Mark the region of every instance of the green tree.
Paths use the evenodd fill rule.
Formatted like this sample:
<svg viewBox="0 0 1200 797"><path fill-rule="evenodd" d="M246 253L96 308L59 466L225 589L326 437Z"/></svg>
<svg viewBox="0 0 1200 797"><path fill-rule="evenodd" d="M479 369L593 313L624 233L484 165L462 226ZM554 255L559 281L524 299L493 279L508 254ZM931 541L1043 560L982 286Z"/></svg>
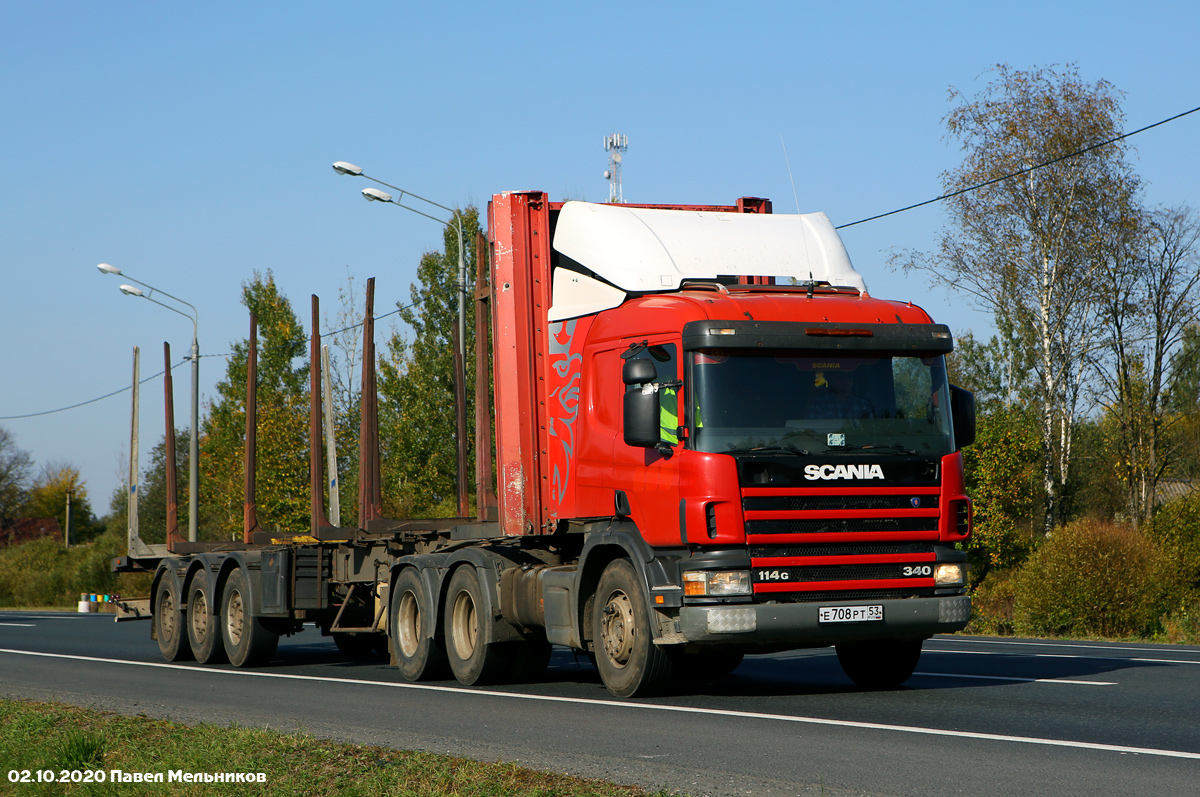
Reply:
<svg viewBox="0 0 1200 797"><path fill-rule="evenodd" d="M968 487L974 506L974 532L968 548L972 583L979 584L991 570L1013 569L1023 563L1033 549L1041 504L1038 470L1040 447L1035 420L1029 410L1014 409L1009 411L997 411L980 416L975 443L963 451Z"/></svg>
<svg viewBox="0 0 1200 797"><path fill-rule="evenodd" d="M1200 479L1200 327L1194 324L1186 328L1179 348L1172 359L1166 401L1169 413L1174 422L1168 431L1172 446L1177 452L1170 474L1179 479L1189 480Z"/></svg>
<svg viewBox="0 0 1200 797"><path fill-rule="evenodd" d="M999 326L1020 329L1032 353L1040 431L1044 533L1058 521L1062 486L1070 475L1072 428L1078 414L1088 369L1105 335L1097 307L1098 273L1111 262L1114 231L1124 230L1132 213L1138 182L1127 165L1121 142L1096 146L1117 136L1123 121L1116 90L1107 82L1086 83L1074 67L1020 71L1001 64L994 69L995 79L972 98L951 89L952 108L944 119L949 137L960 142L966 156L959 167L942 175L946 194L963 191L947 200L951 223L937 254L897 258L906 269L923 269L942 282L969 295L979 308L992 312Z"/></svg>
<svg viewBox="0 0 1200 797"><path fill-rule="evenodd" d="M1187 367L1187 358L1178 361L1176 355L1187 354L1189 325L1195 321L1198 308L1200 222L1187 207L1144 213L1116 250L1110 268L1101 273L1103 291L1099 294L1103 317L1110 331L1106 366L1098 370L1105 384L1110 436L1115 455L1115 468L1125 493L1125 514L1134 525L1149 520L1155 504L1158 483L1172 463L1177 450L1169 444L1167 434L1173 422L1169 393L1172 360Z"/></svg>
<svg viewBox="0 0 1200 797"><path fill-rule="evenodd" d="M381 446L384 450L385 513L397 515L453 516L457 514L455 393L452 334L457 322L458 236L454 226L446 226L443 252L424 254L418 268L418 283L411 285L409 305L400 307L400 315L411 331L411 342L398 332L392 335L380 360ZM477 209L471 206L457 214L462 224L468 280L466 310L466 360L464 364L468 423L468 463L474 452L474 367L471 355L474 345L474 302L470 299L475 268L475 242L480 223ZM462 476L472 482L472 469Z"/></svg>
<svg viewBox="0 0 1200 797"><path fill-rule="evenodd" d="M138 493L139 534L147 544L157 544L166 542L167 494L167 476L166 439L164 435L151 450L150 461L141 477ZM175 464L177 499L177 522L180 533L186 537L187 533L188 501L188 452L189 432L185 430L175 430ZM118 508L114 503L114 511L126 512L128 498L124 495ZM203 484L201 496L207 486Z"/></svg>
<svg viewBox="0 0 1200 797"><path fill-rule="evenodd" d="M29 491L21 513L26 517L57 517L61 528L67 529L67 495L71 495L69 525L72 543L90 540L103 529L97 523L92 511L86 487L77 469L65 463L49 463L42 466Z"/></svg>
<svg viewBox="0 0 1200 797"><path fill-rule="evenodd" d="M257 496L259 524L266 530L305 531L309 524L308 452L307 423L308 416L306 344L307 336L287 298L280 293L270 270L265 276L256 272L250 281L243 284L242 302L258 319L258 450ZM207 539L239 538L242 532L244 495L245 403L249 345L248 338L233 344L225 378L217 386L217 394L203 423L201 513Z"/></svg>

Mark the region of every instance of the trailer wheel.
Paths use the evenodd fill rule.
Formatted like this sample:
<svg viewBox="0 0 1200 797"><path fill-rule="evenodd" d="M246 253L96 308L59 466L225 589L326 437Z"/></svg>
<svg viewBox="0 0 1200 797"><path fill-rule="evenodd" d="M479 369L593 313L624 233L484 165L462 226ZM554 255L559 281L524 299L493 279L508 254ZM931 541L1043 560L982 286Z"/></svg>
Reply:
<svg viewBox="0 0 1200 797"><path fill-rule="evenodd" d="M443 642L430 633L434 619L424 609L431 604L427 599L425 586L414 567L406 567L399 575L391 589L393 597L389 627L391 647L397 668L408 682L443 679L448 673L448 662Z"/></svg>
<svg viewBox="0 0 1200 797"><path fill-rule="evenodd" d="M844 643L836 646L837 656L845 674L857 685L870 689L892 688L900 685L912 675L920 656L923 640L892 640L888 641Z"/></svg>
<svg viewBox="0 0 1200 797"><path fill-rule="evenodd" d="M595 643L596 664L605 685L612 694L618 697L646 696L661 691L671 674L672 658L667 650L654 644L650 631L646 599L633 565L627 559L617 559L609 564L602 574L597 591L592 620L592 630Z"/></svg>
<svg viewBox="0 0 1200 797"><path fill-rule="evenodd" d="M219 663L227 660L219 626L215 611L215 601L206 579L199 575L193 581L189 591L188 608L186 619L188 639L192 652L199 663Z"/></svg>
<svg viewBox="0 0 1200 797"><path fill-rule="evenodd" d="M161 654L166 661L171 662L192 660L194 656L188 640L188 632L185 625L185 617L174 585L167 577L160 582L153 617L155 635Z"/></svg>
<svg viewBox="0 0 1200 797"><path fill-rule="evenodd" d="M251 614L251 604L249 591L245 576L241 569L235 569L230 573L222 596L221 631L224 644L230 663L237 667L248 667L266 663L274 653L278 643L279 635L263 625L262 621Z"/></svg>
<svg viewBox="0 0 1200 797"><path fill-rule="evenodd" d="M464 566L456 570L450 580L445 606L444 625L446 640L446 651L451 669L456 679L464 685L492 683L502 680L511 673L511 646L493 641L491 618L484 615L483 609L486 605L482 598L482 589L475 566Z"/></svg>

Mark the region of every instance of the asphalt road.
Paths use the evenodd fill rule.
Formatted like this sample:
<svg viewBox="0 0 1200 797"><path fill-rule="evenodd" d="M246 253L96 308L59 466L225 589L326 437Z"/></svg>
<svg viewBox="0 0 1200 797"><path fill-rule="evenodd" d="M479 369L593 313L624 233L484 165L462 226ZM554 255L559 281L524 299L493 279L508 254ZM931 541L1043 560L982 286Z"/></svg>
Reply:
<svg viewBox="0 0 1200 797"><path fill-rule="evenodd" d="M685 685L676 696L624 702L610 697L587 661L557 648L544 683L496 688L463 688L452 682L410 685L383 659L348 661L314 629L284 640L272 665L256 670L162 663L146 622L115 624L110 616L3 611L0 615L0 695L59 701L188 722L269 726L343 740L447 753L702 795L878 794L883 795L1200 795L1200 647L943 637L928 641L916 675L901 689L879 692L860 691L843 676L831 649L749 657L734 675Z"/></svg>

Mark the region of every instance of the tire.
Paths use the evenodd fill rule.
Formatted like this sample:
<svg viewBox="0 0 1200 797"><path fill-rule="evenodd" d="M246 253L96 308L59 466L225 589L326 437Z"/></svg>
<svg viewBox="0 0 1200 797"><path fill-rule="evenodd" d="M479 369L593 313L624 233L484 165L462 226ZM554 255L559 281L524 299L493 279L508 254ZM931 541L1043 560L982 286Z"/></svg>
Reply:
<svg viewBox="0 0 1200 797"><path fill-rule="evenodd" d="M501 644L493 640L492 618L484 614L487 604L483 599L482 586L475 566L467 565L457 569L450 579L444 611L445 647L451 670L458 681L465 685L488 684L503 681L512 671L512 643Z"/></svg>
<svg viewBox="0 0 1200 797"><path fill-rule="evenodd" d="M264 626L261 620L251 614L251 600L245 573L239 568L230 573L222 595L221 628L222 638L230 663L237 667L251 667L266 663L275 652L279 638L279 634Z"/></svg>
<svg viewBox="0 0 1200 797"><path fill-rule="evenodd" d="M672 673L672 657L669 651L654 643L651 634L645 593L632 563L625 559L618 559L609 564L601 576L595 599L592 620L592 630L597 666L604 684L613 695L621 698L649 696L662 691Z"/></svg>
<svg viewBox="0 0 1200 797"><path fill-rule="evenodd" d="M392 654L396 665L404 679L410 682L442 679L448 676L449 668L444 644L430 625L435 622L435 616L425 610L431 605L424 585L415 568L406 567L398 576L390 591L392 598L389 632Z"/></svg>
<svg viewBox="0 0 1200 797"><path fill-rule="evenodd" d="M680 656L676 663L682 677L698 679L709 679L721 677L734 671L742 662L744 658L744 653L737 651L731 651L719 650L704 650L692 653L687 653Z"/></svg>
<svg viewBox="0 0 1200 797"><path fill-rule="evenodd" d="M165 577L159 584L155 605L153 619L155 635L161 655L167 662L189 661L194 658L185 623L185 616L174 584Z"/></svg>
<svg viewBox="0 0 1200 797"><path fill-rule="evenodd" d="M923 640L891 640L885 641L847 643L836 645L837 657L846 675L857 685L869 689L884 689L897 687L911 676L920 657Z"/></svg>
<svg viewBox="0 0 1200 797"><path fill-rule="evenodd" d="M189 643L196 660L203 664L224 662L228 660L221 635L219 620L215 612L216 603L209 584L202 574L198 574L193 580L189 590L188 609L186 615L188 638Z"/></svg>

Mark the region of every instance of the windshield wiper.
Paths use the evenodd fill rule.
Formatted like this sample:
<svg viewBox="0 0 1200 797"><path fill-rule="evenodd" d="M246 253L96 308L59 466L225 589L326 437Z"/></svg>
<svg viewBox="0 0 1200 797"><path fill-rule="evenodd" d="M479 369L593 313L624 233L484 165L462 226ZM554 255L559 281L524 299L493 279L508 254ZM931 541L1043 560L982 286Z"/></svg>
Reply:
<svg viewBox="0 0 1200 797"><path fill-rule="evenodd" d="M720 453L731 454L754 453L779 453L781 452L808 456L812 454L807 450L796 446L786 445L767 445L754 447L729 449Z"/></svg>
<svg viewBox="0 0 1200 797"><path fill-rule="evenodd" d="M899 445L893 445L889 444L881 445L867 444L867 445L834 447L828 448L822 453L861 452L865 451L869 452L880 451L893 451L907 455L915 455L919 452Z"/></svg>

